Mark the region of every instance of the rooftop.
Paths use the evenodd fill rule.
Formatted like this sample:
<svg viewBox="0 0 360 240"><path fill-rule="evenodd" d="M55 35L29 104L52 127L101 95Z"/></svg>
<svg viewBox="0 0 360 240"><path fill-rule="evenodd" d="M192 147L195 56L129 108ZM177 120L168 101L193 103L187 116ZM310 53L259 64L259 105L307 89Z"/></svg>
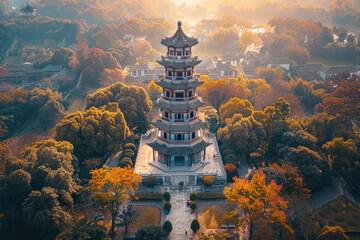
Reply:
<svg viewBox="0 0 360 240"><path fill-rule="evenodd" d="M154 104L158 106L161 108L170 109L174 111L186 111L191 109L195 109L201 107L204 103L199 100L200 99L195 99L191 101L176 102L172 102L167 100L162 99L158 99L160 100Z"/></svg>
<svg viewBox="0 0 360 240"><path fill-rule="evenodd" d="M137 157L135 166L134 171L144 176L148 175L163 176L173 176L174 172L176 172L176 175L181 175L186 176L190 174L193 175L216 175L222 177L226 177L222 161L218 147L217 142L215 135L210 133L206 131L203 131L203 137L206 143L210 144L206 149L206 153L204 163L202 166L201 162L193 164L193 167L172 167L168 168L163 164L157 161L153 161L153 149L147 144L153 142L156 138L157 134L157 130L153 129L147 134L142 136Z"/></svg>
<svg viewBox="0 0 360 240"><path fill-rule="evenodd" d="M172 132L189 132L194 131L200 129L198 128L206 127L206 123L198 119L190 122L179 122L171 123L167 121L159 119L157 121L152 123L154 126L162 130Z"/></svg>
<svg viewBox="0 0 360 240"><path fill-rule="evenodd" d="M195 88L201 85L203 83L196 79L190 80L177 80L179 81L173 80L162 79L158 82L155 83L158 85L158 86L170 89L176 90L185 89L185 90L188 89Z"/></svg>
<svg viewBox="0 0 360 240"><path fill-rule="evenodd" d="M156 61L160 64L166 67L180 68L193 67L197 65L202 62L199 60L197 60L197 57L187 59L177 60L172 60L174 59L169 60L168 58L162 57L162 60L160 61Z"/></svg>
<svg viewBox="0 0 360 240"><path fill-rule="evenodd" d="M166 37L163 39L161 41L162 44L169 47L180 47L178 48L190 47L196 45L198 42L199 41L195 38L186 36L181 27L182 25L181 21L179 21L178 24L178 29L174 35L168 38L169 37Z"/></svg>

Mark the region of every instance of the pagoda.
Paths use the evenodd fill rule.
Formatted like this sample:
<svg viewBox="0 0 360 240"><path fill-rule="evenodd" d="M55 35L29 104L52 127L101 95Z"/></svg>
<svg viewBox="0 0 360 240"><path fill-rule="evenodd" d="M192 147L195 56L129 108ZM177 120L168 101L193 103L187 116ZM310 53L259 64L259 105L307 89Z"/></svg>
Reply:
<svg viewBox="0 0 360 240"><path fill-rule="evenodd" d="M135 166L135 171L144 177L151 175L158 177L160 183L173 185L181 181L187 184L196 184L201 176L208 175L212 175L217 178L218 183L226 181L226 177L218 147L215 134L211 134L206 130L207 124L199 119L199 109L204 103L199 99L196 88L202 84L195 76L194 67L201 62L197 57L192 56L192 47L199 42L196 38L187 36L183 31L181 21L179 21L177 31L173 36L162 39L161 43L167 47L167 53L157 62L166 68L164 76L161 80L156 82L162 89L161 97L155 104L160 108L159 117L156 121L152 123L156 128L149 131L146 135L142 136Z"/></svg>
<svg viewBox="0 0 360 240"><path fill-rule="evenodd" d="M191 48L198 43L197 39L185 35L181 27L181 23L179 20L177 32L171 37L162 39L161 43L167 47L167 53L158 63L165 67L165 76L157 83L163 90L160 98L156 104L160 109L160 115L158 120L152 123L158 130L158 138L153 142L148 144L155 152L153 156L157 155L157 160L169 167L180 166L187 166L191 167L194 163L201 161L201 155L205 156L205 154L201 154L210 144L203 140L201 128L206 126L199 118L199 112L198 108L204 104L199 100L196 88L203 83L194 77L194 67L201 62L197 58L192 56Z"/></svg>

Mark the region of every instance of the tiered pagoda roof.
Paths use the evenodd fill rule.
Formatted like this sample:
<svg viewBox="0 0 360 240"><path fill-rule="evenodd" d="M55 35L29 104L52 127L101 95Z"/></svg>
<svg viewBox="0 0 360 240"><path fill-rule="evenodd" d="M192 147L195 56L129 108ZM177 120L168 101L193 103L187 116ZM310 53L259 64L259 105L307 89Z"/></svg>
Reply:
<svg viewBox="0 0 360 240"><path fill-rule="evenodd" d="M203 83L196 79L195 79L191 81L185 80L181 80L177 81L171 80L163 79L160 81L155 83L159 86L165 88L176 90L184 89L185 90L198 87L199 86Z"/></svg>
<svg viewBox="0 0 360 240"><path fill-rule="evenodd" d="M184 111L201 107L204 103L197 99L187 102L186 101L180 102L174 102L162 99L158 99L160 100L154 104L158 106L161 108L170 109L174 111Z"/></svg>
<svg viewBox="0 0 360 240"><path fill-rule="evenodd" d="M162 141L156 140L154 142L147 144L155 150L163 153L167 155L184 156L197 153L203 150L211 144L206 142L202 139L197 142L191 145L185 146L187 145L176 146L165 144Z"/></svg>
<svg viewBox="0 0 360 240"><path fill-rule="evenodd" d="M186 59L179 60L175 60L169 59L163 56L161 61L156 61L160 64L166 67L180 68L193 67L197 65L202 62L199 60L197 60L197 57Z"/></svg>
<svg viewBox="0 0 360 240"><path fill-rule="evenodd" d="M168 47L180 47L178 48L190 47L196 45L198 42L199 41L195 38L186 36L184 32L182 30L181 26L182 24L180 20L178 23L178 29L174 35L168 38L169 37L166 37L163 39L161 41L162 44Z"/></svg>
<svg viewBox="0 0 360 240"><path fill-rule="evenodd" d="M36 10L36 8L32 7L27 1L27 5L20 10L22 12L26 14L31 14L35 12Z"/></svg>
<svg viewBox="0 0 360 240"><path fill-rule="evenodd" d="M184 131L189 132L194 131L198 129L206 127L206 123L198 119L198 120L187 122L170 122L163 120L159 119L155 122L152 122L152 124L156 127L165 131L171 132L175 132Z"/></svg>

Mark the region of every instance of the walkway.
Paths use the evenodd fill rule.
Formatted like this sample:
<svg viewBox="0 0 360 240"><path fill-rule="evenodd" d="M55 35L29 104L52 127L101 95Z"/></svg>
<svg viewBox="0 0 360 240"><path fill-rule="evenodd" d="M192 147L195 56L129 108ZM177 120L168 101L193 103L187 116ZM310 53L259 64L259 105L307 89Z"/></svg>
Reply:
<svg viewBox="0 0 360 240"><path fill-rule="evenodd" d="M173 229L169 236L170 240L188 240L190 236L194 236L190 227L192 220L195 219L196 214L190 214L190 208L186 206L186 202L189 198L191 190L188 186L185 189L181 190L174 188L169 189L171 196L170 203L171 201L172 207L170 212L166 217L165 215L165 220L169 220L172 223ZM185 229L188 229L188 236L185 235Z"/></svg>

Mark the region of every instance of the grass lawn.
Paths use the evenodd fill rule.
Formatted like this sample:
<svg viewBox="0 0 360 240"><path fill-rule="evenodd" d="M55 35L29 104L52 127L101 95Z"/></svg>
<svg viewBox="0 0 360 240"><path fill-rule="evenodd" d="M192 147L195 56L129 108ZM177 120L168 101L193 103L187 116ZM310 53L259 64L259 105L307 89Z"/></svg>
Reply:
<svg viewBox="0 0 360 240"><path fill-rule="evenodd" d="M161 222L161 218L160 220L161 215L160 210L158 207L152 206L133 205L132 209L136 212L137 216L135 222L129 225L129 228L141 228L142 226L153 225L159 225Z"/></svg>
<svg viewBox="0 0 360 240"><path fill-rule="evenodd" d="M82 111L85 110L85 104L86 104L85 100L80 97L73 95L72 95L69 102L70 102L70 105L68 107L68 112L71 113L78 111Z"/></svg>
<svg viewBox="0 0 360 240"><path fill-rule="evenodd" d="M221 218L224 213L229 209L228 205L220 204L222 205L200 203L202 204L199 204L197 209L198 215L198 219L200 223L200 224L208 229L220 229L222 224L224 224L225 223L221 223Z"/></svg>

